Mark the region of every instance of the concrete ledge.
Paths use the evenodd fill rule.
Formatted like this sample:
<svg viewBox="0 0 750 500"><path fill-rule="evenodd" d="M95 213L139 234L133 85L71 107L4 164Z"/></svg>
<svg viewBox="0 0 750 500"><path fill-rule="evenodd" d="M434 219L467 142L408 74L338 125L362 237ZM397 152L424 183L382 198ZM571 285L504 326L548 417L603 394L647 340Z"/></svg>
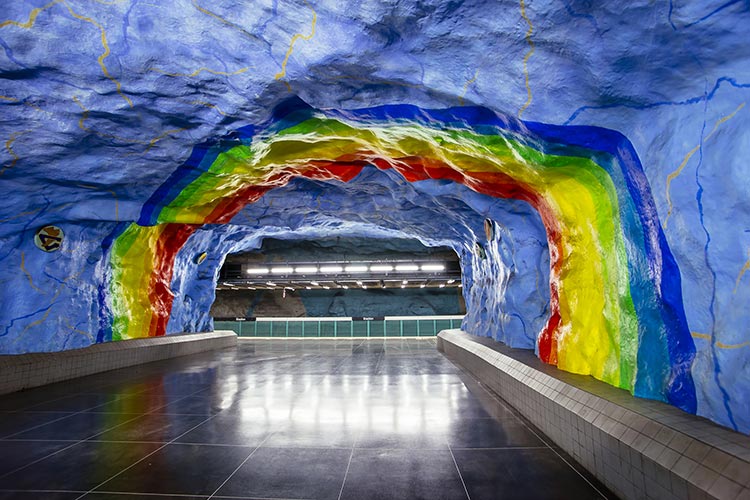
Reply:
<svg viewBox="0 0 750 500"><path fill-rule="evenodd" d="M231 331L214 331L216 332L181 334L96 344L85 348L51 353L37 353L17 355L0 355L0 395L16 391L120 368L237 345L237 335Z"/></svg>
<svg viewBox="0 0 750 500"><path fill-rule="evenodd" d="M750 437L730 430L661 402L635 398L628 393L588 377L563 372L538 360L532 352L509 348L490 339L476 337L457 330L444 330L437 337L438 348L503 398L616 494L626 499L702 499L709 498L750 500Z"/></svg>

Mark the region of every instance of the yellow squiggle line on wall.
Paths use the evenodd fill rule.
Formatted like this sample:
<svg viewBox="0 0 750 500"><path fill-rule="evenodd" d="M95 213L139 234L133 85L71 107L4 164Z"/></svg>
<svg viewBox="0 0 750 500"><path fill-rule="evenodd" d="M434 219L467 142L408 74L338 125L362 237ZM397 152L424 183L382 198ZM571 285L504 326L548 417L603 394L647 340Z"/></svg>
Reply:
<svg viewBox="0 0 750 500"><path fill-rule="evenodd" d="M14 103L21 102L21 100L17 98L1 95L0 96L0 100L9 102ZM29 102L23 102L24 105L36 110L37 111L44 112L44 110L37 105L33 103Z"/></svg>
<svg viewBox="0 0 750 500"><path fill-rule="evenodd" d="M750 341L745 342L737 344L727 344L717 341L715 345L722 349L736 349L748 346L750 346ZM712 340L712 336L710 334L695 332L691 332L692 337L696 338L700 338L708 340Z"/></svg>
<svg viewBox="0 0 750 500"><path fill-rule="evenodd" d="M17 162L20 158L12 148L12 145L18 137L22 135L30 132L30 129L25 131L17 132L13 133L10 137L5 143L5 147L8 152L12 157L12 161L6 166L0 169L0 175L3 175L5 171L10 169L14 167Z"/></svg>
<svg viewBox="0 0 750 500"><path fill-rule="evenodd" d="M62 284L60 284L50 301L50 307L46 310L44 315L40 319L33 322L29 324L20 332L18 336L15 340L16 343L21 340L28 330L45 322L47 319L50 313L65 285L69 282L78 278L82 273L83 275L84 270L78 271L78 273L63 280L62 279Z"/></svg>
<svg viewBox="0 0 750 500"><path fill-rule="evenodd" d="M12 220L24 217L29 215L33 215L41 211L43 209L41 208L30 211L22 212L15 215L11 217L9 217L5 219L0 219L0 223L4 223Z"/></svg>
<svg viewBox="0 0 750 500"><path fill-rule="evenodd" d="M720 126L727 121L732 118L747 104L743 102L731 113L717 120L711 132L704 138L702 143L696 146L686 154L678 168L667 176L666 185L666 197L668 205L668 210L663 227L666 229L668 224L669 219L673 211L673 205L670 194L670 189L672 181L676 179L680 175L692 156L698 151L703 143L713 136Z"/></svg>
<svg viewBox="0 0 750 500"><path fill-rule="evenodd" d="M477 79L480 70L481 69L477 68L474 75L472 79L468 80L464 85L462 93L458 96L459 105L463 106L464 104L464 99L470 85L474 83Z"/></svg>
<svg viewBox="0 0 750 500"><path fill-rule="evenodd" d="M100 67L104 75L115 84L117 92L129 105L132 109L134 107L130 98L123 93L121 83L109 73L104 61L110 54L110 50L107 39L105 30L102 25L90 18L77 14L64 0L63 3L71 15L75 18L93 25L100 30L101 43L104 50L97 60Z"/></svg>
<svg viewBox="0 0 750 500"><path fill-rule="evenodd" d="M148 145L148 141L137 139L123 137L104 132L101 132L86 126L84 122L88 119L89 113L89 109L84 106L77 96L73 96L73 101L81 108L82 112L81 118L79 119L78 124L79 128L85 131L104 138L114 139L123 142Z"/></svg>
<svg viewBox="0 0 750 500"><path fill-rule="evenodd" d="M8 20L0 23L0 29L10 25L16 26L23 29L30 29L35 23L37 16L42 12L49 9L55 5L63 2L63 0L54 0L41 7L32 10L29 15L28 21L21 23L16 21Z"/></svg>
<svg viewBox="0 0 750 500"><path fill-rule="evenodd" d="M73 332L81 334L87 337L92 340L93 340L93 336L91 333L80 330L71 325L71 324L68 318L63 318L63 321L68 329L69 329Z"/></svg>
<svg viewBox="0 0 750 500"><path fill-rule="evenodd" d="M198 5L197 0L192 0L192 5L199 11L215 19L221 23L234 29L250 38L257 40L261 40L261 38L249 32L240 26Z"/></svg>
<svg viewBox="0 0 750 500"><path fill-rule="evenodd" d="M746 272L750 270L750 250L748 250L748 259L740 271L736 279L736 283L732 294L736 294L736 293L738 289L742 278L745 273Z"/></svg>
<svg viewBox="0 0 750 500"><path fill-rule="evenodd" d="M530 85L528 67L528 62L535 50L535 46L531 37L533 30L533 25L526 13L526 8L524 0L520 0L521 15L528 24L529 28L526 33L525 38L530 48L523 60L523 69L525 80L525 84L527 92L527 99L523 106L518 110L518 118L521 119L523 113L530 105L532 101L532 93Z"/></svg>
<svg viewBox="0 0 750 500"><path fill-rule="evenodd" d="M60 285L52 298L50 302L50 307L45 311L44 315L40 319L28 324L25 328L21 331L16 339L16 343L25 335L28 330L45 322L47 319L52 309L52 307L55 303L62 290L64 285Z"/></svg>
<svg viewBox="0 0 750 500"><path fill-rule="evenodd" d="M157 68L150 68L150 72L151 71L157 72L168 76L177 77L194 77L198 75L202 72L205 72L220 76L232 76L244 73L250 69L250 67L245 67L233 72L227 72L212 70L206 67L202 67L189 74L185 73L170 73Z"/></svg>
<svg viewBox="0 0 750 500"><path fill-rule="evenodd" d="M46 294L46 292L36 286L33 282L32 276L25 267L25 254L22 250L21 257L20 268L27 278L32 289L42 294Z"/></svg>
<svg viewBox="0 0 750 500"><path fill-rule="evenodd" d="M209 102L197 100L195 101L191 101L190 104L195 105L199 105L203 106L208 107L214 110L218 113L223 116L229 116L228 114L224 112L216 105Z"/></svg>
<svg viewBox="0 0 750 500"><path fill-rule="evenodd" d="M144 154L146 153L156 145L156 143L168 136L187 130L186 128L178 128L174 129L170 129L155 137L148 142L148 145L144 151L140 152L133 152L127 153L122 156L130 156Z"/></svg>
<svg viewBox="0 0 750 500"><path fill-rule="evenodd" d="M280 80L286 76L286 69L288 61L293 51L295 43L300 39L308 41L314 38L317 18L317 12L311 7L309 3L305 0L305 3L312 12L313 15L311 25L311 33L308 35L304 35L300 33L295 34L292 38L284 59L281 66L281 71L275 75L275 80Z"/></svg>

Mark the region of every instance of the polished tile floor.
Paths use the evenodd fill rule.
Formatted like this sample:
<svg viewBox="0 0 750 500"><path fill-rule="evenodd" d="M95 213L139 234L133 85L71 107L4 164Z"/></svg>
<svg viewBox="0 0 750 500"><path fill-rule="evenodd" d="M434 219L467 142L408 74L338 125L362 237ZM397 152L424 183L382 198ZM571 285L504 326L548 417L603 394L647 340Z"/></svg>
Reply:
<svg viewBox="0 0 750 500"><path fill-rule="evenodd" d="M350 499L564 499L613 498L611 494L522 419L436 350L435 339L343 340L241 340L238 347L118 370L0 397L0 499L197 499L201 498Z"/></svg>

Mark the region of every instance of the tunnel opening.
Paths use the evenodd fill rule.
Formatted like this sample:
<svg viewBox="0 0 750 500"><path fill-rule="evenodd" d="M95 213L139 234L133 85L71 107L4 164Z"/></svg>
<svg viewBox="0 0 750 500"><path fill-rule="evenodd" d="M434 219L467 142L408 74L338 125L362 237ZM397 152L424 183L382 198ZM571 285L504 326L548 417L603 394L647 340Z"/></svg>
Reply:
<svg viewBox="0 0 750 500"><path fill-rule="evenodd" d="M416 240L398 239L360 239L339 237L319 240L288 241L271 238L265 239L259 250L228 255L219 273L215 300L210 309L214 322L234 318L252 319L270 317L361 317L458 315L466 313L463 300L459 258L453 250L447 247L429 248Z"/></svg>
<svg viewBox="0 0 750 500"><path fill-rule="evenodd" d="M317 240L284 240L273 238L264 239L259 250L228 255L219 273L215 300L211 308L214 329L235 331L240 337L303 338L355 338L434 337L442 330L460 327L465 314L459 258L450 247L427 247L417 240L400 238L380 239L342 237Z"/></svg>

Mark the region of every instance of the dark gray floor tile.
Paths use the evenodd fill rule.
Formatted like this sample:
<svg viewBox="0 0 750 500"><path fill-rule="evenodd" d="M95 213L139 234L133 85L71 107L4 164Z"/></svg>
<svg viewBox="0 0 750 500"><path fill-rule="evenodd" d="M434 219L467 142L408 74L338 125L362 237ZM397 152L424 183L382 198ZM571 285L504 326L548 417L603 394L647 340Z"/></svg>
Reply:
<svg viewBox="0 0 750 500"><path fill-rule="evenodd" d="M135 495L131 493L115 492L93 492L85 495L82 500L133 500L137 499L152 500L204 500L208 498L208 496L184 496L182 495L176 496L157 494L152 495L141 493Z"/></svg>
<svg viewBox="0 0 750 500"><path fill-rule="evenodd" d="M136 415L118 414L101 414L84 412L70 415L66 417L12 436L13 439L80 440L86 439L123 423L136 417Z"/></svg>
<svg viewBox="0 0 750 500"><path fill-rule="evenodd" d="M392 420L388 422L379 422L375 425L364 426L356 442L355 448L372 449L403 449L448 450L446 421L435 420L426 422L414 419L403 418L399 420Z"/></svg>
<svg viewBox="0 0 750 500"><path fill-rule="evenodd" d="M84 492L60 492L38 491L0 491L0 500L75 500Z"/></svg>
<svg viewBox="0 0 750 500"><path fill-rule="evenodd" d="M46 388L39 388L3 395L0 399L0 411L17 411L27 409L30 407L57 399L70 396L70 392L64 392L57 391L53 392L44 390Z"/></svg>
<svg viewBox="0 0 750 500"><path fill-rule="evenodd" d="M0 413L0 438L12 435L71 415L71 413L61 412L24 412Z"/></svg>
<svg viewBox="0 0 750 500"><path fill-rule="evenodd" d="M169 442L194 427L207 420L209 416L149 413L134 419L98 435L93 439L104 441L140 441Z"/></svg>
<svg viewBox="0 0 750 500"><path fill-rule="evenodd" d="M270 447L292 447L296 448L311 447L317 447L350 448L354 445L359 432L358 428L342 426L341 424L333 425L317 422L295 422L294 423L277 427L273 433L263 445Z"/></svg>
<svg viewBox="0 0 750 500"><path fill-rule="evenodd" d="M457 470L449 451L391 450L369 450L355 449L342 494L342 499L353 500L376 499L401 499L448 500L465 499L466 495Z"/></svg>
<svg viewBox="0 0 750 500"><path fill-rule="evenodd" d="M448 435L448 442L452 448L494 448L517 447L540 447L545 445L531 430L518 419L506 419L502 420L486 419L459 419L452 423Z"/></svg>
<svg viewBox="0 0 750 500"><path fill-rule="evenodd" d="M147 391L144 393L115 399L98 406L88 409L87 412L108 413L145 414L166 405L171 401L163 395L157 393L155 394Z"/></svg>
<svg viewBox="0 0 750 500"><path fill-rule="evenodd" d="M255 448L249 447L234 447L182 444L170 444L101 486L96 490L122 492L203 495L209 495L218 488Z"/></svg>
<svg viewBox="0 0 750 500"><path fill-rule="evenodd" d="M44 459L32 465L0 478L0 489L14 489L63 490L88 491L158 448L159 445L138 443L118 443L82 442Z"/></svg>
<svg viewBox="0 0 750 500"><path fill-rule="evenodd" d="M19 468L27 465L73 444L70 442L48 441L0 441L0 476L4 475Z"/></svg>
<svg viewBox="0 0 750 500"><path fill-rule="evenodd" d="M197 415L210 415L218 413L224 409L221 405L221 400L214 397L209 393L202 396L192 396L182 397L173 401L169 402L164 406L153 411L156 413L192 414Z"/></svg>
<svg viewBox="0 0 750 500"><path fill-rule="evenodd" d="M260 448L250 458L217 493L218 495L259 497L292 498L337 499L345 474L351 451L344 449L326 449Z"/></svg>
<svg viewBox="0 0 750 500"><path fill-rule="evenodd" d="M550 449L520 450L454 450L454 455L472 500L515 499L541 500L566 499L597 499L602 498L596 490L562 460Z"/></svg>
<svg viewBox="0 0 750 500"><path fill-rule="evenodd" d="M233 445L256 446L260 445L273 429L269 424L262 421L244 418L240 415L230 414L221 414L206 421L177 440L177 442L190 443L225 444Z"/></svg>
<svg viewBox="0 0 750 500"><path fill-rule="evenodd" d="M115 394L77 394L69 397L59 399L32 406L27 410L38 411L54 411L77 412L84 411L104 404L120 398Z"/></svg>

